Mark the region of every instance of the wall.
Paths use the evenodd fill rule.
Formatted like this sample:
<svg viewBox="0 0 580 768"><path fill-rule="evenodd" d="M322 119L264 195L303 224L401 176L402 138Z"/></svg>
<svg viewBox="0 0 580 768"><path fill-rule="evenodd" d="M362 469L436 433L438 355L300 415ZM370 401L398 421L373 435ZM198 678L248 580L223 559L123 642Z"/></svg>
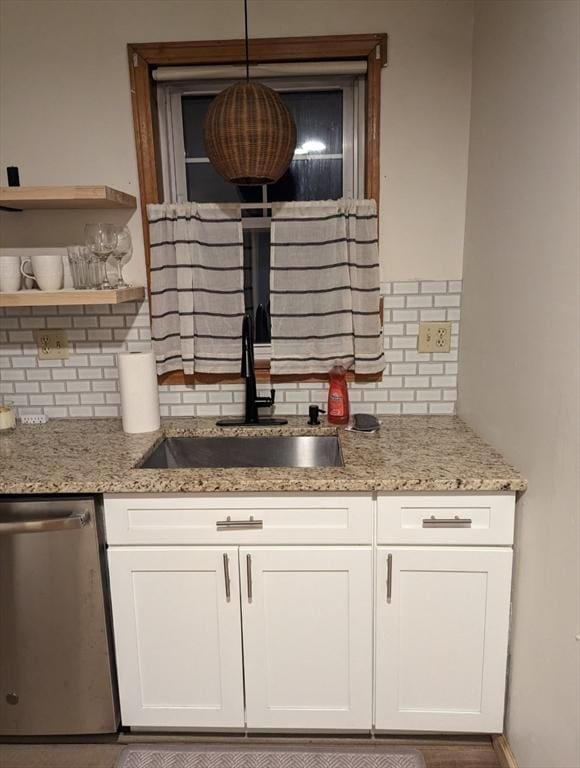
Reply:
<svg viewBox="0 0 580 768"><path fill-rule="evenodd" d="M484 1L476 5L462 333L460 349L459 413L525 473L530 487L518 504L513 619L511 675L506 732L521 768L577 768L580 764L580 645L574 637L580 631L579 426L579 185L579 5L575 2Z"/></svg>
<svg viewBox="0 0 580 768"><path fill-rule="evenodd" d="M165 40L233 38L243 36L242 0L42 0L4 0L0 5L0 167L3 178L5 165L19 165L22 184L107 184L137 194L138 184L134 146L126 50L126 43ZM461 277L464 226L469 116L472 3L466 1L424 0L249 0L251 36L290 36L385 32L389 34L389 64L383 73L381 153L381 254L384 280L455 280ZM2 217L3 246L64 246L80 239L85 220L98 220L102 214L32 212ZM137 254L128 268L129 277L142 285L145 279L140 217L136 212L130 221ZM114 214L114 221L126 221L126 214Z"/></svg>
<svg viewBox="0 0 580 768"><path fill-rule="evenodd" d="M112 306L43 307L0 309L0 396L12 400L20 415L44 413L50 417L119 417L118 373L115 354L122 350L138 351L150 347L148 304L129 303ZM449 414L454 412L457 390L457 359L461 290L461 281L404 281L382 284L385 307L384 341L387 365L382 382L350 386L351 411L380 414ZM245 392L242 384L160 387L161 414L168 416L242 415ZM328 385L321 383L276 385L276 415L308 414L308 404L325 404ZM417 353L417 324L418 319L452 321L452 350L448 353ZM70 356L68 360L37 360L33 329L65 328L69 339Z"/></svg>

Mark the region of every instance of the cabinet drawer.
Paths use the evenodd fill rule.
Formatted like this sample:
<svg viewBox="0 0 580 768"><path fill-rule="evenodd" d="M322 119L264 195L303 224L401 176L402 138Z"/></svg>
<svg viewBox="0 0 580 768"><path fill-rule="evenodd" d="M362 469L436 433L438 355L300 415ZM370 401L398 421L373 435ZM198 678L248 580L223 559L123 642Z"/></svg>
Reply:
<svg viewBox="0 0 580 768"><path fill-rule="evenodd" d="M377 544L423 544L512 545L513 539L515 494L434 494L413 493L401 495L378 495Z"/></svg>
<svg viewBox="0 0 580 768"><path fill-rule="evenodd" d="M327 494L292 495L280 493L236 495L221 494L169 495L149 494L105 495L105 516L108 545L137 544L347 544L370 544L372 540L372 500L370 494L335 495Z"/></svg>

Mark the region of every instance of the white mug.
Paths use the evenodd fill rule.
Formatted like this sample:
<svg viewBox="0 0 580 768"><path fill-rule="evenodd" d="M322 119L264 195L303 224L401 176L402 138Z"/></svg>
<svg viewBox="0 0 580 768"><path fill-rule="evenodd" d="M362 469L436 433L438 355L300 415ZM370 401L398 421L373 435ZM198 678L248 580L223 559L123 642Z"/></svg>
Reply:
<svg viewBox="0 0 580 768"><path fill-rule="evenodd" d="M62 289L64 274L63 259L61 254L38 254L24 259L21 268L22 275L26 278L30 278L36 281L40 289L46 291L56 291ZM33 275L27 273L24 268L29 261L32 265Z"/></svg>
<svg viewBox="0 0 580 768"><path fill-rule="evenodd" d="M0 292L10 292L19 291L21 287L20 256L6 256L0 256Z"/></svg>

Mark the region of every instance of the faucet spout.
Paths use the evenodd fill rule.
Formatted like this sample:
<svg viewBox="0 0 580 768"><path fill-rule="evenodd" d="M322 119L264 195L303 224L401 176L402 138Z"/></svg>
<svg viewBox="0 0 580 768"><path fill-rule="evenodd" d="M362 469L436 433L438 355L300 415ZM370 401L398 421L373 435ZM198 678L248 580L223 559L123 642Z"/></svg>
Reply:
<svg viewBox="0 0 580 768"><path fill-rule="evenodd" d="M254 358L253 335L253 322L251 314L245 313L242 325L242 350L240 375L245 381L245 409L243 421L239 419L225 419L217 421L217 426L268 425L272 426L287 424L287 419L269 418L260 419L258 415L258 409L264 407L271 407L275 401L275 389L270 389L270 397L258 397L257 392Z"/></svg>

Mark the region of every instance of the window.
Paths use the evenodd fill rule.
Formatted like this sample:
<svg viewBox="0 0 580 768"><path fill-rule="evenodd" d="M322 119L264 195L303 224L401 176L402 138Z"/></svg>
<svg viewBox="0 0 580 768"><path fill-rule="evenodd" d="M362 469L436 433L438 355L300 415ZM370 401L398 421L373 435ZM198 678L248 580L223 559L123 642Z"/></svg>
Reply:
<svg viewBox="0 0 580 768"><path fill-rule="evenodd" d="M249 54L252 65L259 66L273 62L301 67L305 63L317 62L323 68L327 62L342 61L357 62L366 73L364 80L364 95L359 87L354 108L358 117L357 152L355 156L348 144L348 132L344 132L344 113L342 158L314 156L314 149L298 145L306 150L302 162L295 158L293 172L300 161L302 171L284 180L284 184L290 183L299 194L314 194L313 180L316 176L316 171L332 160L342 162L343 189L340 194L349 195L348 187L344 186L345 173L352 161L353 195L370 197L379 202L379 151L381 72L387 61L387 36L383 34L344 35L278 38L258 38L249 40ZM163 135L163 120L159 121L158 98L162 91L155 75L160 68L170 68L174 73L177 68L236 66L245 60L245 40L228 40L133 43L128 45L129 67L138 168L146 264L149 269L149 234L146 211L147 204L178 198L166 195L172 184L177 196L177 175L180 169L175 164L172 179L168 159L168 142L173 133ZM246 232L246 262L249 268L263 262L263 254L268 252L268 231L258 219L267 218L267 201L253 199L253 208L244 209L244 225ZM316 82L306 87L303 79L299 87L288 82L284 97L290 99L295 92L297 100L305 98L303 91L323 92L335 89ZM251 301L261 303L265 298L259 287L264 281L252 279ZM162 382L182 384L185 380L181 373L162 376ZM181 194L187 195L187 172L183 166ZM190 96L201 98L212 93L200 93L196 86ZM212 172L199 161L197 173ZM193 150L190 160L203 158ZM280 196L288 194L283 186L278 188ZM218 83L214 81L211 86L215 94ZM162 107L167 114L168 99ZM364 153L359 149L364 139ZM254 194L246 187L243 193ZM186 109L197 108L189 104Z"/></svg>
<svg viewBox="0 0 580 768"><path fill-rule="evenodd" d="M159 83L157 96L162 146L164 150L164 199L173 202L187 201L242 204L246 309L254 318L255 340L259 345L270 341L269 316L269 203L283 201L304 201L357 197L363 188L364 150L364 78L357 76L344 77L260 78L261 82L278 91L294 118L297 129L297 142L293 160L287 172L275 184L259 186L236 186L223 179L212 166L204 152L203 129L206 114L214 96L229 85L231 81L201 81L185 83Z"/></svg>

